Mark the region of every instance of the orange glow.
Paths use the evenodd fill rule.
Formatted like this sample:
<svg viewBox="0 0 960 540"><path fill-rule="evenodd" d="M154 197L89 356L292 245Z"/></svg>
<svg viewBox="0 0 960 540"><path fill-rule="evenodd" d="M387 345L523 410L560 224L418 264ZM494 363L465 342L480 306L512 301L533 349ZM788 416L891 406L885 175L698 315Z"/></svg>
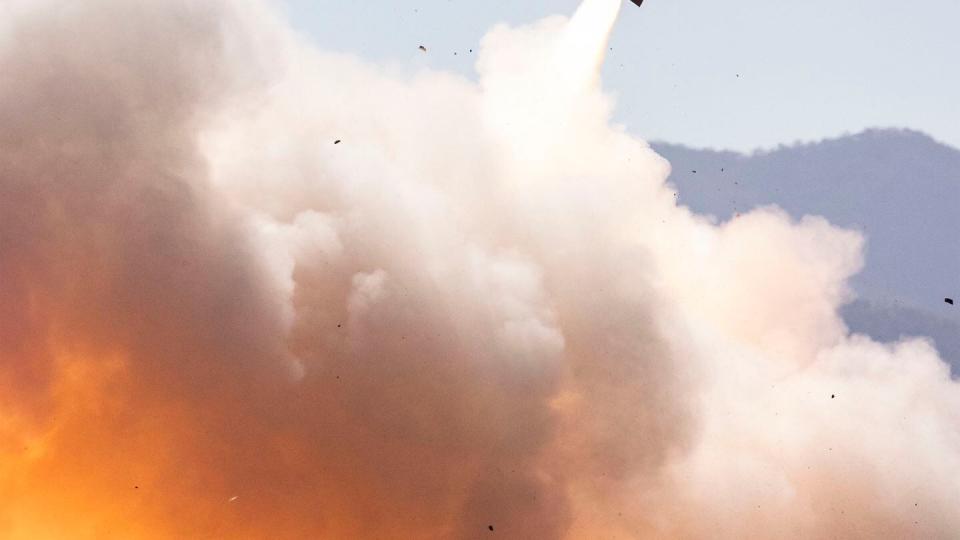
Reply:
<svg viewBox="0 0 960 540"><path fill-rule="evenodd" d="M946 538L959 529L960 391L934 349L922 339L884 345L847 332L837 312L862 261L862 237L813 217L797 222L775 208L756 209L729 223L717 223L676 205L667 163L626 129L610 124L613 101L601 88L598 71L620 0L586 0L573 18L553 17L522 28L496 27L477 49L478 81L429 71L410 75L311 47L266 0L5 0L0 19L0 540L224 539L727 538L772 537Z"/></svg>

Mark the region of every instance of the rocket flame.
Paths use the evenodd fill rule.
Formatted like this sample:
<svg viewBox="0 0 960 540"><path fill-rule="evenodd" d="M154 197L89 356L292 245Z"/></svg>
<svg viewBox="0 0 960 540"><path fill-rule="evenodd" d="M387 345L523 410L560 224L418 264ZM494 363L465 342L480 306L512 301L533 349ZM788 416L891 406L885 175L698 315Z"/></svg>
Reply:
<svg viewBox="0 0 960 540"><path fill-rule="evenodd" d="M524 28L497 27L483 40L476 83L435 71L401 79L355 58L312 49L260 0L88 0L74 3L6 2L0 21L0 361L0 537L13 539L318 538L562 538L949 537L960 528L960 390L931 346L921 339L886 345L848 334L836 311L850 297L845 282L861 265L862 238L811 216L796 223L776 208L762 208L722 224L675 205L665 161L609 120L613 102L600 90L598 70L620 0L586 0L572 19L554 17Z"/></svg>

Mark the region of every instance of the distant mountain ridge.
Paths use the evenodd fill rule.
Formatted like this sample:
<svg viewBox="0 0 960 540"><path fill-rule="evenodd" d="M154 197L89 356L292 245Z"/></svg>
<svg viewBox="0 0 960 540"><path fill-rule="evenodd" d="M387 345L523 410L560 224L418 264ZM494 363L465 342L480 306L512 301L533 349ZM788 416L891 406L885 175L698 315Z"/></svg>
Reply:
<svg viewBox="0 0 960 540"><path fill-rule="evenodd" d="M837 225L862 231L868 239L865 270L852 281L860 299L844 309L844 317L851 329L887 342L903 335L925 335L933 338L943 357L952 363L955 374L960 373L960 308L945 304L944 297L960 297L960 150L941 143L923 133L907 129L871 129L858 134L747 153L692 148L660 141L651 144L656 151L669 160L674 168L670 180L678 189L680 202L699 212L724 220L757 206L775 204L797 218L807 215L822 215Z"/></svg>

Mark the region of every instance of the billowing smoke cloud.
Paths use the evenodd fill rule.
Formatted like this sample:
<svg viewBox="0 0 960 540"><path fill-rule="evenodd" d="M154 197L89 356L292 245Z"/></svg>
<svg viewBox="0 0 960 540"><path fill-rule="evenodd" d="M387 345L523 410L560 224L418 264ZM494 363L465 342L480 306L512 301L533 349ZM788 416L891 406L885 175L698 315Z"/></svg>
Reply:
<svg viewBox="0 0 960 540"><path fill-rule="evenodd" d="M676 205L665 161L609 120L613 101L599 89L598 67L620 0L587 0L571 20L555 17L524 28L495 27L483 41L477 84L442 72L400 77L357 59L315 50L291 32L269 7L252 0L86 0L82 2L5 2L0 32L0 535L6 538L551 538L952 537L960 527L960 391L927 341L880 344L847 333L836 311L850 297L844 282L860 268L862 239L814 217L795 222L771 207L720 224Z"/></svg>

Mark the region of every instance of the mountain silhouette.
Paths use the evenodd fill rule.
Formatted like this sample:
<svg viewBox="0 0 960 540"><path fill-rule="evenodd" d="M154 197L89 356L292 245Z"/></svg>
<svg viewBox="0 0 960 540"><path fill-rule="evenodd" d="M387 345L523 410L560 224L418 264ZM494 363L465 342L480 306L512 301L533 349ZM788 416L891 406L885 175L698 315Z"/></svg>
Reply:
<svg viewBox="0 0 960 540"><path fill-rule="evenodd" d="M903 336L926 336L932 338L941 354L953 366L954 374L960 374L960 310L944 301L960 295L960 151L919 132L905 129L871 129L859 134L747 153L700 149L667 143L651 143L655 150L670 161L674 169L670 180L678 189L680 202L699 212L724 220L757 206L776 204L797 219L805 215L822 215L836 225L861 231L867 238L866 267L852 282L859 298L842 310L850 330L889 342Z"/></svg>

